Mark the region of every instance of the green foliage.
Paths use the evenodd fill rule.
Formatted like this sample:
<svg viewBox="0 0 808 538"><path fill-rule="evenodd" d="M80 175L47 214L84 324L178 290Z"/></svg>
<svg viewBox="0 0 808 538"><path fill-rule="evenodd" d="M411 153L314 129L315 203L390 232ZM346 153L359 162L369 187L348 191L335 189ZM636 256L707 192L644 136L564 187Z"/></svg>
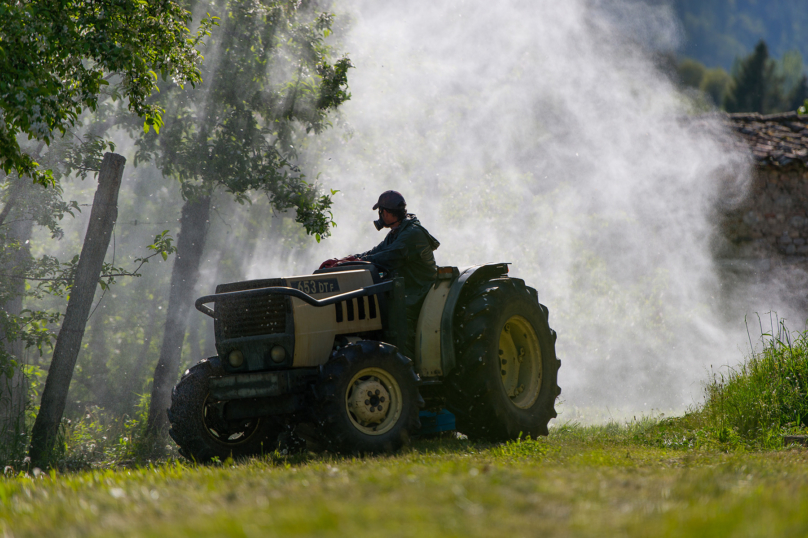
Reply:
<svg viewBox="0 0 808 538"><path fill-rule="evenodd" d="M54 467L62 472L94 468L110 468L148 464L154 453L154 440L147 436L146 423L148 404L147 394L142 394L132 414L118 415L91 404L84 407L78 416L63 419L59 429L59 433L53 457ZM17 441L12 446L4 445L0 451L0 465L29 471L26 457L30 440L30 425L34 420L39 409L36 403L43 384L45 372L35 367L28 366L25 371L30 383L30 401L23 419L25 423L18 426L12 438ZM171 446L160 451L164 456L177 457Z"/></svg>
<svg viewBox="0 0 808 538"><path fill-rule="evenodd" d="M775 330L761 336L762 348L737 367L726 367L726 372L714 373L705 388L705 404L681 416L660 420L635 437L636 441L663 448L682 449L718 449L727 451L740 450L775 449L783 446L783 436L787 434L805 434L808 426L808 332L791 334L783 323L779 322Z"/></svg>
<svg viewBox="0 0 808 538"><path fill-rule="evenodd" d="M523 440L521 436L513 441L508 441L503 444L490 449L492 455L499 458L508 459L536 459L547 454L549 447L545 440L541 439L532 439L528 436Z"/></svg>
<svg viewBox="0 0 808 538"><path fill-rule="evenodd" d="M176 247L173 246L173 239L169 234L169 230L166 230L155 236L154 243L146 248L155 252L153 255L159 254L165 262L168 256L176 251ZM152 256L149 256L145 258L138 258L134 261L137 262L147 263Z"/></svg>
<svg viewBox="0 0 808 538"><path fill-rule="evenodd" d="M68 130L64 135L52 143L45 163L52 172L57 181L64 177L68 177L74 174L83 181L89 175L99 172L104 153L108 150L114 153L115 147L113 142L104 139L100 136L89 133L80 138Z"/></svg>
<svg viewBox="0 0 808 538"><path fill-rule="evenodd" d="M18 219L24 216L33 221L36 225L46 227L53 239L61 239L64 234L59 222L67 216L73 216L81 211L76 201L66 201L62 199L63 189L59 183L55 183L53 187L48 189L42 189L37 186L29 186L27 181L15 174L6 178L0 186L1 198L4 203L3 211L13 212ZM17 251L22 247L15 242L16 238L9 235L9 231L4 220L0 225L0 231L3 247L9 251L4 254L9 255L13 251ZM53 171L55 176L62 174L58 168Z"/></svg>
<svg viewBox="0 0 808 538"><path fill-rule="evenodd" d="M729 111L750 111L751 109L744 110L738 104L745 103L750 107L756 104L755 92L759 92L762 98L759 102L762 113L773 113L797 110L808 96L808 78L805 74L802 55L796 50L788 51L780 61L772 59L760 62L761 49L765 48L765 43L761 42L751 56L739 61L732 85L728 88L725 101L725 108ZM759 88L755 80L763 81Z"/></svg>
<svg viewBox="0 0 808 538"><path fill-rule="evenodd" d="M51 328L61 320L61 313L42 310L23 309L20 315L13 315L0 309L0 335L0 344L6 345L11 342L22 342L26 349L35 349L41 354L51 347L56 335ZM0 347L0 373L10 379L15 369L21 366L18 360L12 357Z"/></svg>
<svg viewBox="0 0 808 538"><path fill-rule="evenodd" d="M45 255L31 265L29 273L23 277L27 280L38 281L37 290L31 290L31 295L41 298L44 293L61 297L68 297L74 281L79 259L78 253L69 262L61 262L53 256ZM106 291L111 285L116 283L115 277L141 277L140 269L154 257L159 255L164 261L177 250L173 243L173 239L169 234L167 229L155 236L154 243L146 247L151 253L146 256L134 259L135 268L129 269L116 266L112 263L104 262L99 279L99 286Z"/></svg>
<svg viewBox="0 0 808 538"><path fill-rule="evenodd" d="M88 406L83 417L77 420L63 420L60 443L60 453L55 461L57 468L63 471L93 468L110 468L148 463L153 451L152 442L147 436L146 425L148 402L146 395L142 395L134 416L116 416L96 406ZM167 446L171 455L176 456Z"/></svg>
<svg viewBox="0 0 808 538"><path fill-rule="evenodd" d="M725 109L729 112L751 112L768 113L775 110L782 100L781 87L781 80L777 75L775 63L769 56L768 48L765 42L760 41L752 54L740 61L731 89L725 100Z"/></svg>
<svg viewBox="0 0 808 538"><path fill-rule="evenodd" d="M334 15L315 12L315 3L284 0L219 0L210 3L211 11L222 14L220 25L213 31L209 46L217 52L203 67L204 84L192 93L177 84L164 88L156 101L166 108L165 123L160 134L149 132L140 137L135 162L154 161L163 173L180 180L185 199L208 195L221 188L241 204L249 201L248 192L264 193L273 207L281 211L295 209L297 221L312 235L327 237L332 220L330 196L320 192L316 185L308 182L295 164L298 146L305 140L299 131L318 133L330 125L329 113L351 97L347 90L347 72L352 64L344 57L331 64L332 48L325 42L331 31Z"/></svg>
<svg viewBox="0 0 808 538"><path fill-rule="evenodd" d="M112 3L80 0L27 0L0 3L0 104L4 120L0 133L0 167L7 174L12 172L33 177L35 181L44 185L54 183L50 171L41 171L33 158L22 150L17 141L19 134L50 144L56 131L64 133L73 126L84 109L94 110L104 87L115 83L112 95L126 99L130 110L157 128L162 123L160 106L147 100L158 88L158 72L163 80L171 79L177 84L200 82L198 42L209 31L211 20L204 20L195 37L186 29L191 15L173 1L148 2L140 0L124 0Z"/></svg>
<svg viewBox="0 0 808 538"><path fill-rule="evenodd" d="M706 69L703 77L700 82L699 88L705 95L709 96L713 104L720 107L723 103L732 80L731 75L721 68Z"/></svg>
<svg viewBox="0 0 808 538"><path fill-rule="evenodd" d="M696 60L691 58L684 58L675 64L676 75L681 86L698 90L710 99L712 106L721 107L724 102L726 94L730 86L732 78L724 69L720 68L709 69L705 66Z"/></svg>
<svg viewBox="0 0 808 538"><path fill-rule="evenodd" d="M678 80L683 87L697 89L704 96L708 97L713 106L722 107L729 112L757 112L766 114L796 110L808 97L808 78L803 72L803 63L801 54L795 50L789 51L779 60L769 57L767 43L760 41L752 54L737 61L732 76L721 67L710 69L693 58L684 58L674 65Z"/></svg>
<svg viewBox="0 0 808 538"><path fill-rule="evenodd" d="M808 422L808 332L791 334L781 320L775 331L762 336L762 349L736 368L728 368L728 372L715 374L706 389L706 402L702 412L709 426L714 429L719 437L731 438L736 435L742 440L760 443L765 446L781 444L780 435L805 428Z"/></svg>
<svg viewBox="0 0 808 538"><path fill-rule="evenodd" d="M680 80L683 85L691 87L699 88L707 70L705 66L695 60L689 58L685 58L677 66L678 75Z"/></svg>

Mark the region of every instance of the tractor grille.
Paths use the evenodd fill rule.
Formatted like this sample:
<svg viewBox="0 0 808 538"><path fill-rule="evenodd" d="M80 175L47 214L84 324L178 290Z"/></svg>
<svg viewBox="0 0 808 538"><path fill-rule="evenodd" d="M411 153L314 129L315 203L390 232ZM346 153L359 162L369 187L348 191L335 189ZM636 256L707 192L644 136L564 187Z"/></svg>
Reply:
<svg viewBox="0 0 808 538"><path fill-rule="evenodd" d="M263 297L253 298L224 298L217 300L215 308L218 331L223 339L284 333L286 328L288 297L280 295L268 295ZM223 293L286 285L284 279L265 279L218 285L215 293Z"/></svg>

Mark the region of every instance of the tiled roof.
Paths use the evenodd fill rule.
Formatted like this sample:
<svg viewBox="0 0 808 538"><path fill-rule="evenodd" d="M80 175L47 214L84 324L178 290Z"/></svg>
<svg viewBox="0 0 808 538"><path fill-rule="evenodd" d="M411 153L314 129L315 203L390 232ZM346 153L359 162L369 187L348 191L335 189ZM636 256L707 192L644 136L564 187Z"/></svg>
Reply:
<svg viewBox="0 0 808 538"><path fill-rule="evenodd" d="M801 163L808 167L808 115L801 116L794 112L777 114L763 115L756 113L739 113L726 115L730 129L739 135L741 139L750 150L758 166L785 166L792 163Z"/></svg>

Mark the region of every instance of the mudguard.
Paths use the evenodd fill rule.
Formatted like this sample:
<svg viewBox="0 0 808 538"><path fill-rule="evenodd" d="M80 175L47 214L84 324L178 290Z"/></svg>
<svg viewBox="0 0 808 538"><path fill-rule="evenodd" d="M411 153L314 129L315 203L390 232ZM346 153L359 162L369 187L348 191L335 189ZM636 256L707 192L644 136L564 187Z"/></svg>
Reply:
<svg viewBox="0 0 808 538"><path fill-rule="evenodd" d="M507 276L509 263L491 263L459 269L459 276L452 284L444 308L441 320L441 363L443 374L446 375L454 369L456 364L454 341L454 327L455 311L464 287L483 281Z"/></svg>

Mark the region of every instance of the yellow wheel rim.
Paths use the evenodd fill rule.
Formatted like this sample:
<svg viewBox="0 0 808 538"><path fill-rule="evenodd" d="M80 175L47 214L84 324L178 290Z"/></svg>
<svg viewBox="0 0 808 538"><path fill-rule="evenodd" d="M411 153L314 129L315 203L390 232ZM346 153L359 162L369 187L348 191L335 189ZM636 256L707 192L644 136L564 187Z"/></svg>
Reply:
<svg viewBox="0 0 808 538"><path fill-rule="evenodd" d="M349 384L345 396L346 410L351 421L358 430L368 435L382 435L391 429L397 422L402 413L403 407L402 393L399 385L395 378L386 371L379 368L365 368L354 375Z"/></svg>
<svg viewBox="0 0 808 538"><path fill-rule="evenodd" d="M532 325L522 316L515 315L508 319L500 334L498 356L500 367L501 381L507 395L516 407L524 409L530 408L538 398L541 389L542 369L541 351L537 335Z"/></svg>

